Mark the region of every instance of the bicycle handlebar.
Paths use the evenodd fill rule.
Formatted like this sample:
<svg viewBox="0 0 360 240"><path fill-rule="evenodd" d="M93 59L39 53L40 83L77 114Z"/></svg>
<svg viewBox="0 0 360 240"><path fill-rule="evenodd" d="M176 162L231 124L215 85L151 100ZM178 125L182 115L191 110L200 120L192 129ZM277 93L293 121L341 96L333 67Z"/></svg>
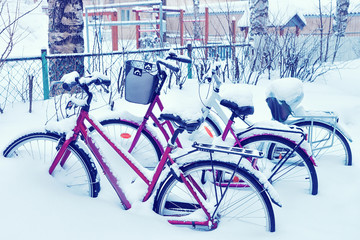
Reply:
<svg viewBox="0 0 360 240"><path fill-rule="evenodd" d="M175 55L177 54L173 52L170 52L168 56L165 58L168 59L174 60L184 63L192 63L192 62L191 58L188 57L183 55L179 56Z"/></svg>
<svg viewBox="0 0 360 240"><path fill-rule="evenodd" d="M161 59L157 60L157 66L159 71L160 69L159 63L165 66L167 68L177 73L178 72L180 71L179 67L176 66L171 62L167 60L173 60L178 61L184 63L192 63L192 61L189 57L183 56L177 56L177 54L173 52L170 52L168 56L167 56L165 60L163 59Z"/></svg>
<svg viewBox="0 0 360 240"><path fill-rule="evenodd" d="M92 75L80 78L79 74L75 71L68 74L65 74L60 81L64 83L62 85L65 90L70 91L73 86L80 85L80 86L85 85L90 86L91 84L100 85L104 85L107 87L111 85L111 81L107 76L97 72L92 73Z"/></svg>
<svg viewBox="0 0 360 240"><path fill-rule="evenodd" d="M177 73L177 72L181 71L180 70L177 66L173 65L173 63L166 60L160 59L156 61L158 70L160 70L160 68L159 64L165 65L164 66L167 68Z"/></svg>

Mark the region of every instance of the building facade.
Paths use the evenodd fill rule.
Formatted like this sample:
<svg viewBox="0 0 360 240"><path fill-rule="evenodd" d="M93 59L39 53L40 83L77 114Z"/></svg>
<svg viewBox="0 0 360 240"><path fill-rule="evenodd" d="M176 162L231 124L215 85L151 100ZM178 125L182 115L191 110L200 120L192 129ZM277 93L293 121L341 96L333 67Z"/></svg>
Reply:
<svg viewBox="0 0 360 240"><path fill-rule="evenodd" d="M246 37L246 26L238 26L240 21L247 22L241 19L245 17L248 10L248 0L200 0L200 27L201 35L205 37L208 32L208 42L217 42L230 41L233 33L233 20L237 25L235 28L237 39L240 40ZM183 23L183 35L184 41L190 40L194 33L193 4L193 0L162 0L165 5L163 15L164 16L163 31L166 36L165 41L180 44L180 37ZM289 12L293 11L293 17L296 13L302 19L305 25L300 28L287 28L300 35L316 35L321 33L321 24L323 34L332 33L332 26L335 19L324 11L321 18L315 11L298 13L295 6L289 11L287 7L285 14L281 9L275 9L270 5L269 9L279 18L286 18ZM159 24L149 24L140 26L132 25L118 25L119 41L132 39L133 40L146 37L159 37ZM139 11L139 7L134 6L130 7L117 7L110 10L117 13L117 21L148 21L148 22L157 20L160 14L157 10ZM351 37L356 36L360 36L360 6L357 12L355 8L351 8L348 20L348 24L346 30L346 36ZM84 6L124 3L129 3L129 0L84 0ZM269 24L270 26L282 30L287 26L279 24L275 26ZM206 27L206 14L208 14L208 23ZM180 10L183 10L183 17L181 17ZM101 8L96 11L102 12ZM93 20L97 20L95 16ZM111 19L106 20L111 22Z"/></svg>

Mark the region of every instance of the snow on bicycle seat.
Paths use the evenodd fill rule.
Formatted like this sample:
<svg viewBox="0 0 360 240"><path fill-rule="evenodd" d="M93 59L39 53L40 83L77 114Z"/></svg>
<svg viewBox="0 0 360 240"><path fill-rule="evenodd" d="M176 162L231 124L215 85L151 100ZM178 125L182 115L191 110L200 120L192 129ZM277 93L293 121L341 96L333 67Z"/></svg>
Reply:
<svg viewBox="0 0 360 240"><path fill-rule="evenodd" d="M254 108L252 99L253 99L252 91L252 87L248 85L244 84L223 84L221 87L220 95L222 99L223 100L219 103L222 105L228 108L235 114L238 116L250 115L254 113Z"/></svg>
<svg viewBox="0 0 360 240"><path fill-rule="evenodd" d="M254 112L254 106L238 106L238 104L234 102L229 100L224 99L220 101L220 104L228 108L235 114L239 117L241 116L252 115Z"/></svg>
<svg viewBox="0 0 360 240"><path fill-rule="evenodd" d="M183 128L189 132L190 133L194 131L199 128L199 126L203 123L204 119L203 118L195 119L184 119L180 116L175 114L169 113L162 113L160 116L161 119L167 120L175 122L178 126Z"/></svg>
<svg viewBox="0 0 360 240"><path fill-rule="evenodd" d="M267 96L266 101L271 111L273 119L282 122L286 121L291 114L295 111L302 100L304 96L303 89L303 85L301 80L296 78L283 78L281 79L273 80L269 86L267 90Z"/></svg>
<svg viewBox="0 0 360 240"><path fill-rule="evenodd" d="M301 80L296 78L290 78L292 77L288 78L284 78L273 80L269 86L267 90L267 94L266 94L268 98L274 98L278 100L278 101L282 101L289 105L291 109L295 109L300 103L302 100L304 96L303 88L303 84Z"/></svg>

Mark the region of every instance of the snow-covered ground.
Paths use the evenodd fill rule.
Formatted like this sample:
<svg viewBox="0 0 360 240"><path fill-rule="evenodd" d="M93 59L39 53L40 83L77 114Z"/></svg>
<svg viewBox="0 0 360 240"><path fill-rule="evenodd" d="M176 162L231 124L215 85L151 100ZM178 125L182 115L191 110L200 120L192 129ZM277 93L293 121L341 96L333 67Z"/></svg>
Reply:
<svg viewBox="0 0 360 240"><path fill-rule="evenodd" d="M98 198L94 199L78 195L59 185L46 171L42 166L35 165L25 159L8 159L0 156L0 182L3 186L0 195L0 239L34 239L38 240L47 239L109 239L113 238L136 239L214 239L232 239L236 238L251 239L287 240L338 239L354 240L359 238L360 232L360 144L360 80L360 59L339 66L339 68L328 73L314 83L304 84L305 95L303 103L306 109L323 110L334 110L339 114L341 123L353 137L352 149L353 155L353 166L345 166L339 161L318 161L319 195L313 196L300 192L295 189L278 189L283 204L282 208L275 207L276 221L276 233L250 229L243 231L223 225L211 232L197 231L168 224L166 220L152 212L149 203L135 204L131 210L124 211L114 191L102 180L102 190ZM15 104L11 109L10 105L4 114L0 114L0 150L6 147L10 140L18 136L23 132L30 131L42 127L51 114L51 102L37 102L33 107L33 113L28 113L28 104ZM39 55L41 47L46 47L46 37L41 35L47 30L47 19L38 11L36 16L23 19L26 24L25 32L32 33L24 44L18 45L13 56ZM265 102L265 90L269 82L263 79L253 90L255 110L254 120L270 119L270 113ZM184 87L184 96L189 98L191 86L197 86L189 80ZM131 106L131 111L139 112L134 106L117 101L116 106ZM101 115L101 109L96 113Z"/></svg>
<svg viewBox="0 0 360 240"><path fill-rule="evenodd" d="M102 181L103 189L98 198L94 199L78 195L59 185L46 172L42 167L32 164L25 159L17 160L0 157L0 176L2 187L0 202L0 239L108 239L112 238L141 239L146 238L155 239L228 239L232 238L257 239L358 239L360 232L358 217L360 213L360 146L360 125L358 120L360 116L360 83L357 78L360 74L360 59L343 65L340 69L330 72L323 78L314 83L304 84L305 96L302 104L308 109L334 110L340 115L341 123L352 135L353 166L345 166L339 161L318 161L319 193L316 197L293 189L278 189L283 204L283 208L275 207L277 231L273 233L252 229L242 231L223 225L211 232L203 232L170 225L161 217L152 212L149 203L136 204L131 210L123 210L115 193ZM24 131L31 130L43 125L48 117L48 103L38 102L33 109L33 113L27 113L27 104L17 104L0 116L0 148L3 149L10 140ZM271 118L265 102L265 89L269 82L263 79L259 85L253 88L255 111L254 118L258 120ZM191 80L187 81L184 88L184 97L190 98ZM117 107L129 106L118 102ZM138 112L133 106L131 111Z"/></svg>

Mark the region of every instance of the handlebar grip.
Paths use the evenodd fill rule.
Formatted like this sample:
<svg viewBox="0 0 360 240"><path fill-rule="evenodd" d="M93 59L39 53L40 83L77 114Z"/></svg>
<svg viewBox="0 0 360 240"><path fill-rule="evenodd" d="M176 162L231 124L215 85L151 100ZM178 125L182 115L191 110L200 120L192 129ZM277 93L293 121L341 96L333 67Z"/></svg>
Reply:
<svg viewBox="0 0 360 240"><path fill-rule="evenodd" d="M71 91L72 88L78 84L78 83L74 81L75 82L66 83L68 82L63 82L62 86L64 90L69 91Z"/></svg>
<svg viewBox="0 0 360 240"><path fill-rule="evenodd" d="M185 57L178 57L174 60L176 60L183 63L192 63L192 60L190 58L183 56Z"/></svg>
<svg viewBox="0 0 360 240"><path fill-rule="evenodd" d="M109 87L111 84L111 80L109 79L104 79L106 80L102 80L101 83L105 85L107 87Z"/></svg>
<svg viewBox="0 0 360 240"><path fill-rule="evenodd" d="M175 67L172 63L165 61L167 60L163 60L159 59L158 61L157 59L157 62L163 65L167 68L168 68L173 71L175 72L179 72L180 69L176 66Z"/></svg>
<svg viewBox="0 0 360 240"><path fill-rule="evenodd" d="M72 87L78 84L77 82L79 79L79 73L75 71L68 73L63 75L60 81L64 83L63 84L62 86L64 90L70 91Z"/></svg>

